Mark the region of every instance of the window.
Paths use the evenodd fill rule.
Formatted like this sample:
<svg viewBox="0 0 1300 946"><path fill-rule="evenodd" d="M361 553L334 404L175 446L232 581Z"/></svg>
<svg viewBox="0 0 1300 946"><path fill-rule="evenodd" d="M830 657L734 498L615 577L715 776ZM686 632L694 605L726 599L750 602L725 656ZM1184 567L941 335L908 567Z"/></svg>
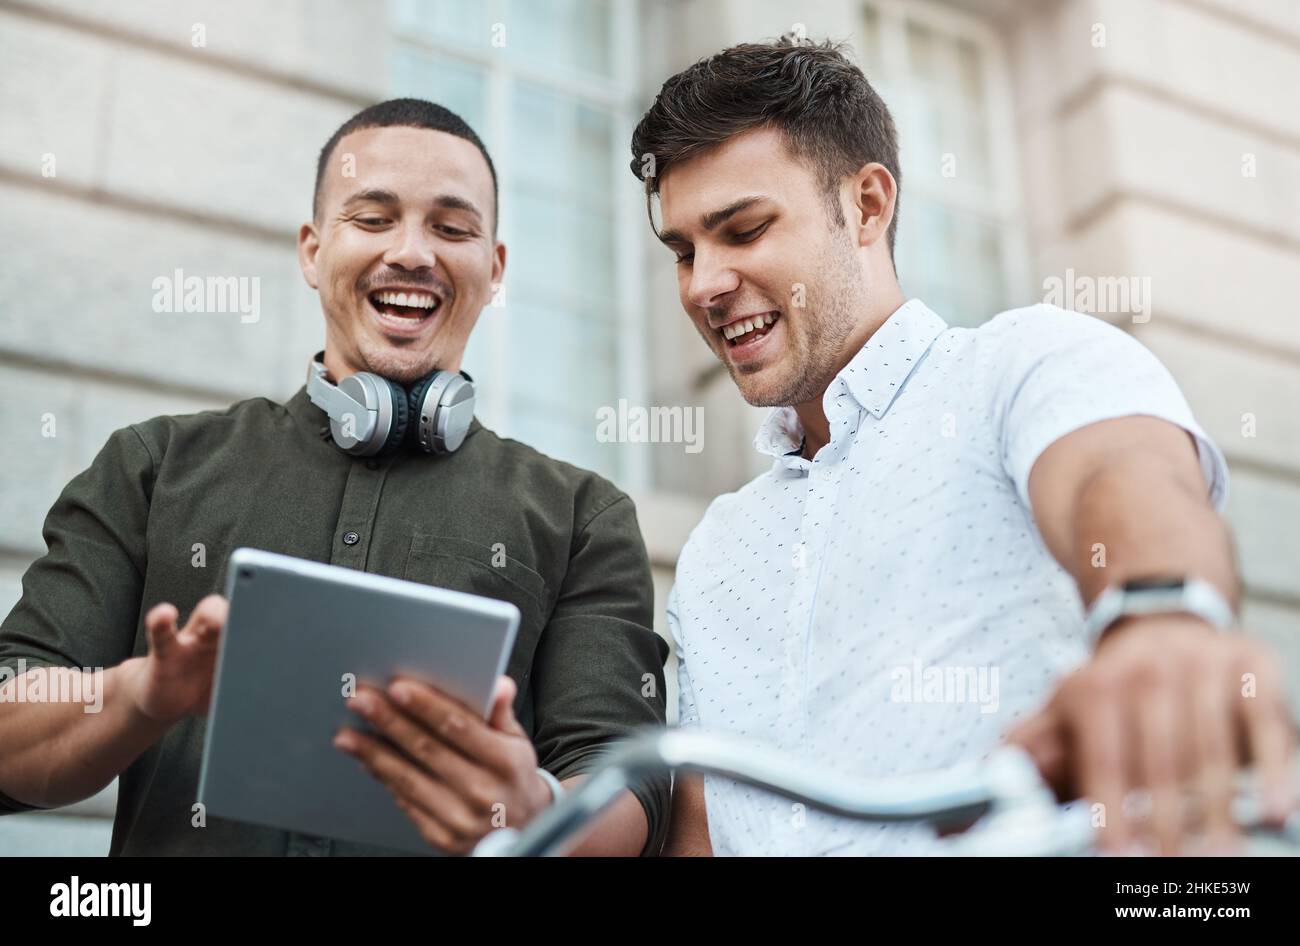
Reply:
<svg viewBox="0 0 1300 946"><path fill-rule="evenodd" d="M596 442L596 411L603 406L616 407L620 397L644 404L640 243L638 190L628 171L628 143L634 123L634 4L615 0L501 0L475 5L448 0L394 0L391 6L396 40L391 69L393 93L430 99L459 113L483 137L497 167L501 197L501 237L509 248L502 308L486 307L467 350L465 367L479 382L479 415L485 424L551 454L633 486L645 484L644 453Z"/></svg>
<svg viewBox="0 0 1300 946"><path fill-rule="evenodd" d="M1005 308L1031 301L1020 296L1027 286L1010 88L999 38L982 20L946 7L913 0L873 0L865 8L859 60L864 72L891 109L899 133L902 176L896 260L904 293L922 298L950 324L975 326Z"/></svg>

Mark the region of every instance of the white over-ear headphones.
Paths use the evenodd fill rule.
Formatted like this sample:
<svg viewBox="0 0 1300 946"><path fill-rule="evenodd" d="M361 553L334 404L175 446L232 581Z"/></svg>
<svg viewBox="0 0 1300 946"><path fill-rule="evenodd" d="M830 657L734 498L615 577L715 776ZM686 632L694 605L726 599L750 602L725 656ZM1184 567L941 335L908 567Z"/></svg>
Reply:
<svg viewBox="0 0 1300 946"><path fill-rule="evenodd" d="M349 454L360 456L390 455L406 445L436 455L453 453L463 443L473 419L475 392L471 377L464 372L436 370L413 383L409 389L377 374L362 371L346 377L336 386L327 380L321 352L314 356L309 366L307 392L309 399L329 415L331 436L335 444Z"/></svg>

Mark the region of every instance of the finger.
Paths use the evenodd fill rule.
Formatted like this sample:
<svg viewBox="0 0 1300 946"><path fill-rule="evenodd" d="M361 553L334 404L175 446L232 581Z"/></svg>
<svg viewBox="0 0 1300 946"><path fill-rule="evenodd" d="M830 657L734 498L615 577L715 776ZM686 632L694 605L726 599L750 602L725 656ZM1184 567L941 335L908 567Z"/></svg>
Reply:
<svg viewBox="0 0 1300 946"><path fill-rule="evenodd" d="M1205 839L1211 853L1225 851L1234 843L1236 832L1231 813L1231 804L1234 792L1235 751L1232 722L1233 709L1229 697L1230 680L1225 680L1219 662L1208 660L1199 665L1195 675L1195 686L1191 696L1190 714L1197 762L1197 784L1204 824Z"/></svg>
<svg viewBox="0 0 1300 946"><path fill-rule="evenodd" d="M1084 797L1101 806L1104 828L1100 833L1099 845L1104 852L1117 853L1126 848L1130 839L1129 827L1123 805L1129 786L1129 747L1122 715L1123 690L1118 686L1105 682L1094 686L1080 705L1067 715L1072 740L1078 748L1078 772L1081 791Z"/></svg>
<svg viewBox="0 0 1300 946"><path fill-rule="evenodd" d="M1151 826L1162 855L1178 854L1183 827L1183 801L1178 778L1180 753L1185 752L1187 735L1178 724L1180 691L1171 680L1167 683L1148 682L1137 696L1137 776L1139 785L1151 793Z"/></svg>
<svg viewBox="0 0 1300 946"><path fill-rule="evenodd" d="M1052 789L1060 801L1073 799L1076 786L1071 779L1069 761L1063 727L1053 707L1050 706L1020 721L1005 734L1005 742L1021 747L1030 755L1043 779Z"/></svg>
<svg viewBox="0 0 1300 946"><path fill-rule="evenodd" d="M347 701L348 708L365 718L372 726L421 767L446 784L463 797L469 805L481 811L487 811L493 801L481 787L491 776L481 768L423 728L420 723L404 713L380 691L367 686L361 686L354 697Z"/></svg>
<svg viewBox="0 0 1300 946"><path fill-rule="evenodd" d="M215 643L226 622L228 615L229 605L226 599L219 595L213 594L205 597L198 602L191 614L182 633L187 642L196 641L201 644L210 645Z"/></svg>
<svg viewBox="0 0 1300 946"><path fill-rule="evenodd" d="M358 760L372 777L376 778L397 798L402 799L438 823L455 838L475 838L486 832L486 820L468 808L459 796L445 785L420 770L409 760L374 737L351 729L343 729L335 740L335 745Z"/></svg>
<svg viewBox="0 0 1300 946"><path fill-rule="evenodd" d="M527 737L527 734L517 720L513 712L513 703L517 693L517 687L512 678L504 675L497 678L493 694L493 699L488 721L491 728L514 735Z"/></svg>
<svg viewBox="0 0 1300 946"><path fill-rule="evenodd" d="M388 694L403 710L439 739L473 761L499 774L511 775L514 768L512 757L502 742L501 733L493 730L470 709L429 685L409 678L399 678L388 686Z"/></svg>
<svg viewBox="0 0 1300 946"><path fill-rule="evenodd" d="M1258 787L1267 818L1279 825L1289 814L1293 805L1290 778L1290 760L1293 749L1293 734L1275 665L1267 651L1252 648L1251 656L1242 662L1240 696L1237 701L1244 726L1250 759L1255 769ZM1247 675L1253 675L1254 688L1246 686Z"/></svg>
<svg viewBox="0 0 1300 946"><path fill-rule="evenodd" d="M413 823L426 843L442 851L453 854L468 854L477 842L476 838L467 837L457 834L430 814L401 797L394 796L394 802Z"/></svg>
<svg viewBox="0 0 1300 946"><path fill-rule="evenodd" d="M179 615L178 609L174 605L164 602L156 605L147 612L145 622L150 651L156 656L161 657L168 653L173 645L176 632L176 625Z"/></svg>

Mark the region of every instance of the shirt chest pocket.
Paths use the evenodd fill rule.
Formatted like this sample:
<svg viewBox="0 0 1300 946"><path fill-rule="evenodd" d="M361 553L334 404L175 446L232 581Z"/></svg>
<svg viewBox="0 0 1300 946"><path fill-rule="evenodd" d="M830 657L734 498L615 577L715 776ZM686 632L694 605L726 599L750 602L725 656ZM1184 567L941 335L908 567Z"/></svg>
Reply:
<svg viewBox="0 0 1300 946"><path fill-rule="evenodd" d="M507 664L507 672L518 684L521 699L526 692L534 653L549 611L549 593L545 580L529 566L507 555L501 546L491 546L456 537L416 534L412 539L403 576L408 580L505 601L517 606L521 616L514 646Z"/></svg>

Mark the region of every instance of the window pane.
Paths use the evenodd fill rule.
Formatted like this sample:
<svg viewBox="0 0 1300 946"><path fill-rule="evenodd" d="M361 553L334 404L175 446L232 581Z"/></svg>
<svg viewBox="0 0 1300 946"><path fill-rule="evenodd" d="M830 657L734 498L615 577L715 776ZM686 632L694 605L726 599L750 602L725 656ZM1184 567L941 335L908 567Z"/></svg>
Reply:
<svg viewBox="0 0 1300 946"><path fill-rule="evenodd" d="M993 164L988 128L990 90L983 76L990 49L954 27L940 27L909 18L906 4L883 11L868 9L864 22L865 46L873 62L896 64L906 72L872 79L894 114L898 129L904 183L901 194L897 252L899 276L906 294L923 299L953 325L977 325L1008 305L1004 273L1005 240L997 169ZM880 48L892 38L901 49Z"/></svg>
<svg viewBox="0 0 1300 946"><path fill-rule="evenodd" d="M551 304L543 297L523 296L516 292L505 309L510 338L509 375L512 380L511 413L537 412L594 431L596 409L602 405L616 403L618 390L617 365L611 355L615 342L613 325L591 313L560 304Z"/></svg>
<svg viewBox="0 0 1300 946"><path fill-rule="evenodd" d="M557 73L581 73L607 76L611 74L610 47L610 12L608 0L509 0L506 9L506 54L512 58Z"/></svg>
<svg viewBox="0 0 1300 946"><path fill-rule="evenodd" d="M398 32L423 38L462 43L471 48L491 48L492 30L491 4L453 0L391 0L391 14L394 27Z"/></svg>
<svg viewBox="0 0 1300 946"><path fill-rule="evenodd" d="M407 96L427 99L453 111L463 119L486 141L488 136L485 110L486 98L486 76L477 68L403 47L394 54L392 64L392 87L395 96Z"/></svg>
<svg viewBox="0 0 1300 946"><path fill-rule="evenodd" d="M904 206L906 215L901 219L898 238L899 275L906 295L920 297L951 324L973 326L981 323L1005 307L1006 298L1000 229L995 224L975 215L953 210L934 200L917 196Z"/></svg>
<svg viewBox="0 0 1300 946"><path fill-rule="evenodd" d="M569 201L544 192L510 188L503 198L503 205L512 222L511 239L517 248L511 255L507 279L512 289L543 289L556 297L570 299L576 304L609 310L613 296L614 242L611 220L607 215L588 212Z"/></svg>
<svg viewBox="0 0 1300 946"><path fill-rule="evenodd" d="M512 183L531 192L543 191L553 198L599 211L610 207L613 187L611 157L613 127L610 114L583 105L552 91L520 82L513 88L511 114L511 151Z"/></svg>

